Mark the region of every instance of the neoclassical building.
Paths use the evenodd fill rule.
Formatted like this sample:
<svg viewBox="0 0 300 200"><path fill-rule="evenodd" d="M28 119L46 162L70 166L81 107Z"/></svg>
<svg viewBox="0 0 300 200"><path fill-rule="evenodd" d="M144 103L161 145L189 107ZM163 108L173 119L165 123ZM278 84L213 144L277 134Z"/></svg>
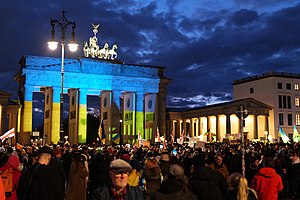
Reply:
<svg viewBox="0 0 300 200"><path fill-rule="evenodd" d="M17 128L18 126L18 112L20 107L18 103L18 102L9 101L12 95L12 94L9 93L2 90L0 90L0 131L1 135L5 133L7 131L13 128ZM9 142L14 143L16 138L11 138Z"/></svg>
<svg viewBox="0 0 300 200"><path fill-rule="evenodd" d="M239 112L239 106L243 105L245 110L247 110L247 116L245 120L243 131L246 133L247 139L251 140L254 139L263 140L270 136L276 140L280 141L279 130L279 126L292 139L294 125L298 129L300 126L300 75L280 72L270 72L233 81L233 90L234 100L226 103L222 103L198 108L188 109L168 109L167 115L168 133L174 132L177 138L183 131L190 136L199 136L205 133L204 141L210 141L213 135L220 141L236 136L241 132L240 120L238 116Z"/></svg>
<svg viewBox="0 0 300 200"><path fill-rule="evenodd" d="M183 109L168 109L167 116L167 122L169 129L169 133L173 132L178 139L183 131L188 137L198 137L202 135L201 140L204 141L211 141L213 136L215 137L217 141L223 141L223 139L231 139L236 138L241 131L241 127L239 116L241 104L244 106L244 111L247 110L247 118L245 115L244 128L244 132L248 140L263 138L265 137L265 133L270 130L269 123L269 112L273 107L251 98L244 99L197 108L181 110Z"/></svg>

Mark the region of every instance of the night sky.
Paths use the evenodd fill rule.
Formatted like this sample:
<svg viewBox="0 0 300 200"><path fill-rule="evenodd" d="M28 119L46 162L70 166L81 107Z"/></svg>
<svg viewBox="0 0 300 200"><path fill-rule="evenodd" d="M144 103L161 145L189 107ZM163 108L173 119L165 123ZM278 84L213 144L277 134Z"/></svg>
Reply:
<svg viewBox="0 0 300 200"><path fill-rule="evenodd" d="M20 67L18 63L23 55L30 55L60 57L61 50L50 51L46 45L51 36L50 18L61 19L61 11L65 9L67 19L77 23L76 34L76 39L81 48L74 55L66 51L66 58L75 58L83 56L82 47L84 41L88 41L89 37L93 36L91 23L100 24L98 36L99 46L103 46L105 42L118 44L118 59L128 64L142 64L166 67L165 74L172 81L168 88L168 106L202 106L232 100L232 82L235 80L271 71L296 73L300 72L300 0L172 0L159 0L155 1L139 0L108 0L88 1L76 0L54 1L39 0L35 1L23 0L8 1L2 0L0 4L0 22L1 28L0 47L0 89L12 93L17 98L17 83L12 79ZM67 40L71 39L71 32L68 28ZM60 35L57 28L56 39Z"/></svg>

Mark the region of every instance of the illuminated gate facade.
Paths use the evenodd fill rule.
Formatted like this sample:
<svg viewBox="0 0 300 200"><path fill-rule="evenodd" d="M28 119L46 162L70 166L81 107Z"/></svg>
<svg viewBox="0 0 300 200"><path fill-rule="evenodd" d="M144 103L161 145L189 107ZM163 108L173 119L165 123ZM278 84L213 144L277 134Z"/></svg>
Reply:
<svg viewBox="0 0 300 200"><path fill-rule="evenodd" d="M121 140L125 143L132 143L136 139L136 135L140 132L143 138L148 139L153 142L157 127L159 127L161 133L166 133L166 88L169 81L163 74L165 68L159 67L123 64L122 62L88 58L82 58L78 59L65 59L64 65L65 71L64 76L64 94L68 94L70 98L68 123L69 127L67 135L71 144L76 143L85 143L87 136L87 95L95 95L100 97L101 117L104 123L104 128L106 135L106 143L110 144L113 141L117 143ZM21 60L21 68L15 77L19 84L19 94L22 106L20 130L18 141L22 143L29 143L32 133L32 108L33 92L41 92L45 95L44 116L44 135L48 135L45 139L46 143L57 143L60 138L60 103L61 81L61 58L30 56L24 56Z"/></svg>

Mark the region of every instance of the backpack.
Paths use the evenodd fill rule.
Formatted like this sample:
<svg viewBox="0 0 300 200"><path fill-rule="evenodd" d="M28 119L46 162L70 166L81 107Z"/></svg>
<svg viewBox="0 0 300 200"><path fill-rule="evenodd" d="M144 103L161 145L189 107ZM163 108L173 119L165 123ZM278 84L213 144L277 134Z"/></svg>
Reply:
<svg viewBox="0 0 300 200"><path fill-rule="evenodd" d="M1 176L4 188L5 193L11 193L13 190L13 173L12 175L13 170L10 168L1 173Z"/></svg>

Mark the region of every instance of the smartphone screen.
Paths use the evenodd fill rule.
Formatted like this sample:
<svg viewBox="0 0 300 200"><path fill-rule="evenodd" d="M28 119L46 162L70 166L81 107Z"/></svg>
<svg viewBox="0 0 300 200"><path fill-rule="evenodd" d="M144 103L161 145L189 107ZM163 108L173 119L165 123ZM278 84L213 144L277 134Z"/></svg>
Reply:
<svg viewBox="0 0 300 200"><path fill-rule="evenodd" d="M177 150L175 148L172 152L173 155L176 156L177 156Z"/></svg>

